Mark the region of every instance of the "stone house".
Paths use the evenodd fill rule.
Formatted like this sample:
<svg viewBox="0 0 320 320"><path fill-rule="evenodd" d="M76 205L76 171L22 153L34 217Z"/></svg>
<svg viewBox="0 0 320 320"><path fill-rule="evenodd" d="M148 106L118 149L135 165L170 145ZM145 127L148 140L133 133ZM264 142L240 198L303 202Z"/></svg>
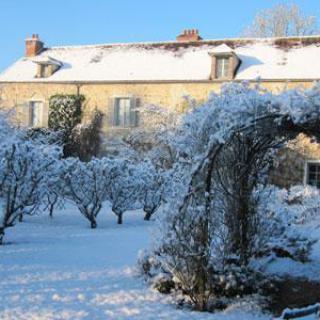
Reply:
<svg viewBox="0 0 320 320"><path fill-rule="evenodd" d="M84 121L90 119L94 109L99 109L105 116L104 129L107 134L126 132L140 125L136 115L140 105L157 105L181 112L187 103L185 97L189 96L200 102L204 101L212 91L218 92L224 83L247 81L253 84L259 83L268 90L275 92L294 87L311 88L320 78L320 36L293 37L287 38L202 40L197 30L185 30L175 41L146 43L111 44L80 46L46 47L36 34L25 41L25 55L0 75L0 99L1 107L9 108L16 107L18 119L22 124L33 127L46 127L48 120L49 98L56 94L81 94L85 96ZM271 175L273 181L285 187L298 183L307 183L320 186L320 148L307 137L301 135L279 153L279 165Z"/></svg>

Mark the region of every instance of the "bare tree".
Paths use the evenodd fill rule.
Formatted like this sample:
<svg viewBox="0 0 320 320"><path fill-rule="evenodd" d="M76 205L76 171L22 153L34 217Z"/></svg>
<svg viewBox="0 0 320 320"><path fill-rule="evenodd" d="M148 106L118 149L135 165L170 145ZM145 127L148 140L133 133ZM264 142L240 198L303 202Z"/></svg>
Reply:
<svg viewBox="0 0 320 320"><path fill-rule="evenodd" d="M144 167L136 165L131 162L127 160L116 162L110 174L111 179L112 183L109 186L108 190L109 196L109 200L112 204L112 210L117 217L117 223L122 225L123 221L123 213L128 210L132 210L136 209L141 208L143 195L144 195L144 184L142 178L142 171Z"/></svg>
<svg viewBox="0 0 320 320"><path fill-rule="evenodd" d="M161 174L160 174L152 163L148 161L142 164L143 168L142 173L142 178L144 186L144 193L142 201L143 201L143 209L145 213L144 220L149 221L151 217L157 210L161 206L163 187L163 178Z"/></svg>
<svg viewBox="0 0 320 320"><path fill-rule="evenodd" d="M82 162L76 158L71 158L64 160L62 173L61 176L61 180L65 186L60 191L62 197L73 202L78 208L82 215L89 220L91 228L96 229L97 225L96 219L103 206L103 202L107 199L107 193L110 182L109 175L109 166L107 161L96 159L94 159L87 163Z"/></svg>
<svg viewBox="0 0 320 320"><path fill-rule="evenodd" d="M248 37L278 37L299 36L312 35L316 34L319 30L317 26L317 20L315 16L311 16L305 15L299 7L295 4L281 3L272 8L263 10L256 15L252 24L243 30L243 36Z"/></svg>
<svg viewBox="0 0 320 320"><path fill-rule="evenodd" d="M3 205L3 210L0 216L0 245L2 243L6 228L14 226L18 218L22 220L22 215L35 213L39 207L43 194L44 187L46 183L46 176L54 162L54 157L49 154L44 155L42 151L30 142L16 142L6 147L2 146L5 148L0 165L1 172L0 183L0 195Z"/></svg>

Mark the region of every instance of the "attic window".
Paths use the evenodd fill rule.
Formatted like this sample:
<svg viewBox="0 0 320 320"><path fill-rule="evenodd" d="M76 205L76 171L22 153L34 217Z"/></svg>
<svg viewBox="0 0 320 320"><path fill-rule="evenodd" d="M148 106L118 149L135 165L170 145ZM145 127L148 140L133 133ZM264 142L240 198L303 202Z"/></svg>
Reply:
<svg viewBox="0 0 320 320"><path fill-rule="evenodd" d="M47 78L54 74L54 73L61 67L56 65L50 64L38 64L38 69L36 77L39 78Z"/></svg>
<svg viewBox="0 0 320 320"><path fill-rule="evenodd" d="M62 62L47 56L47 57L38 56L32 60L33 62L37 64L37 72L35 77L38 78L47 78L51 76L63 66Z"/></svg>
<svg viewBox="0 0 320 320"><path fill-rule="evenodd" d="M217 57L216 62L216 78L218 79L227 78L230 72L229 73L230 63L230 59L229 57L225 57L221 56L223 57Z"/></svg>

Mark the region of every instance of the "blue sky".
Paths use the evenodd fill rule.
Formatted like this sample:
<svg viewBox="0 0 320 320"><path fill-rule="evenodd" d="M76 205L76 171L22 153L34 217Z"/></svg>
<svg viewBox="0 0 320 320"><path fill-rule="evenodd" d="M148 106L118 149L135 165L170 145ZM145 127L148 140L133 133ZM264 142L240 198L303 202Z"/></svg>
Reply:
<svg viewBox="0 0 320 320"><path fill-rule="evenodd" d="M48 1L42 0L0 0L0 34L2 41L0 52L0 71L22 56L24 51L24 39L34 33L38 33L48 46L59 45L92 44L97 43L120 42L152 41L173 40L178 33L186 28L198 28L204 38L211 39L238 36L245 26L249 24L258 11L278 3L280 1L266 0L236 0L232 1L210 0L160 0L156 1L144 0L55 0ZM294 1L308 14L320 17L320 7L319 0L305 0L301 1Z"/></svg>

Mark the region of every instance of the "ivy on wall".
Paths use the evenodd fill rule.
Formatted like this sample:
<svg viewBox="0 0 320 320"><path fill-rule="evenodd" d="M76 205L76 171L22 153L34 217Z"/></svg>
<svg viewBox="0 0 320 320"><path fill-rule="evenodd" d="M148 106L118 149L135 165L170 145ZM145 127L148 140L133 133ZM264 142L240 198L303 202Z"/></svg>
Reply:
<svg viewBox="0 0 320 320"><path fill-rule="evenodd" d="M58 131L62 132L62 141L64 145L63 152L65 157L74 156L78 156L74 152L74 143L72 134L73 130L77 125L81 123L82 112L82 108L85 98L83 95L66 95L58 94L51 97L49 101L49 114L48 125L51 130Z"/></svg>
<svg viewBox="0 0 320 320"><path fill-rule="evenodd" d="M86 98L82 95L63 95L59 94L51 97L49 103L49 117L48 124L49 128L56 131L60 130L65 132L66 140L70 136L72 131L75 126L81 122L82 110L82 105Z"/></svg>

